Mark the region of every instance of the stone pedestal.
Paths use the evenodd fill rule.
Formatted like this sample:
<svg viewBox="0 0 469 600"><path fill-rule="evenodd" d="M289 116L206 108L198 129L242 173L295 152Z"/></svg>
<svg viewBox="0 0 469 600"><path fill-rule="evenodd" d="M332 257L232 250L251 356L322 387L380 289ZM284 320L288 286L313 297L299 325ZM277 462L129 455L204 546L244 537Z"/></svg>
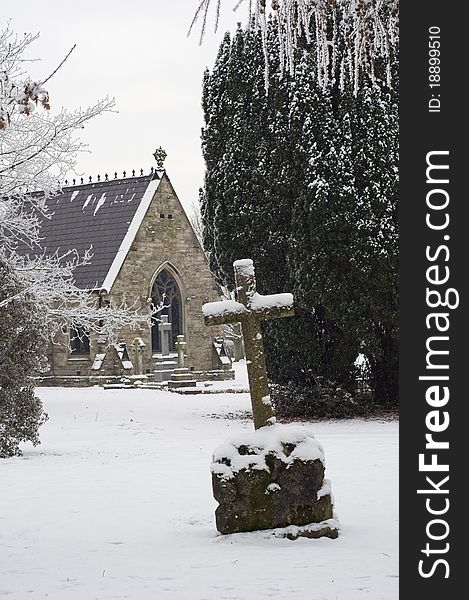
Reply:
<svg viewBox="0 0 469 600"><path fill-rule="evenodd" d="M184 387L196 387L197 383L192 377L190 369L183 367L179 367L172 372L171 378L168 382L168 389L176 389Z"/></svg>
<svg viewBox="0 0 469 600"><path fill-rule="evenodd" d="M156 361L154 372L154 381L156 382L169 381L173 372L177 367L177 362L170 356L159 356Z"/></svg>
<svg viewBox="0 0 469 600"><path fill-rule="evenodd" d="M324 478L324 456L321 448L314 438L299 427L275 425L261 428L256 431L226 443L215 452L211 469L214 498L220 503L216 511L216 525L219 532L225 534L267 529L285 528L291 526L313 526L308 529L309 537L338 537L337 523L333 519L333 508L330 485Z"/></svg>

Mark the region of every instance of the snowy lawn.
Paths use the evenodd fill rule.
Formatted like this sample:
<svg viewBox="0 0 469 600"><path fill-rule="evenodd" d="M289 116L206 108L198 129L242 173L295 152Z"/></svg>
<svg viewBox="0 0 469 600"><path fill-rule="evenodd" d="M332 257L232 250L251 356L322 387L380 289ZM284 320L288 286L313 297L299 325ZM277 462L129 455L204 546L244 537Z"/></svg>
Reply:
<svg viewBox="0 0 469 600"><path fill-rule="evenodd" d="M42 445L34 449L26 445L24 457L0 461L0 595L14 599L87 600L127 599L136 600L256 600L262 598L310 600L396 600L398 592L398 423L360 420L312 424L326 454L326 477L330 478L342 529L338 540L277 539L261 533L218 536L213 523L216 504L211 495L210 461L212 451L228 437L252 427L251 421L222 418L229 413L240 413L250 407L247 393L186 396L152 390L38 389L51 419L42 429Z"/></svg>

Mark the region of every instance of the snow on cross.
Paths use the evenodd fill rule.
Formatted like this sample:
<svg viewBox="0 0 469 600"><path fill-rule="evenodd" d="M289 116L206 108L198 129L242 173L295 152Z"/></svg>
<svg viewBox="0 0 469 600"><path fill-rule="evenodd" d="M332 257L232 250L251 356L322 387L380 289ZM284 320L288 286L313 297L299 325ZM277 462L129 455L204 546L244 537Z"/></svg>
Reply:
<svg viewBox="0 0 469 600"><path fill-rule="evenodd" d="M255 429L276 423L270 400L261 330L261 320L294 316L293 301L293 295L289 293L266 295L262 295L257 292L253 261L249 259L241 259L233 263L236 285L237 301L223 301L204 304L202 309L206 325L219 325L229 323L241 323L243 334L254 423Z"/></svg>

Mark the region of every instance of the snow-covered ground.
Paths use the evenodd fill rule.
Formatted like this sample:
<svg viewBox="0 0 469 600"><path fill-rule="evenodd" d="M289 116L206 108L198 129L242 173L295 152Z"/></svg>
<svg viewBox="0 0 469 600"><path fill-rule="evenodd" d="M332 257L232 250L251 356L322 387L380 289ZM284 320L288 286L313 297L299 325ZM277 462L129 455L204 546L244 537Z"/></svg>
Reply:
<svg viewBox="0 0 469 600"><path fill-rule="evenodd" d="M0 461L0 595L13 599L86 600L128 599L135 600L254 600L268 598L311 600L395 600L398 591L398 426L396 422L359 421L323 422L312 425L326 453L326 476L330 478L342 529L338 540L278 539L261 532L220 537L214 526L215 502L212 497L209 467L212 451L227 438L253 426L246 420L224 418L249 410L249 397L245 393L184 396L162 391L142 390L64 389L38 389L51 419L42 429L42 445L34 449L25 445L24 457Z"/></svg>

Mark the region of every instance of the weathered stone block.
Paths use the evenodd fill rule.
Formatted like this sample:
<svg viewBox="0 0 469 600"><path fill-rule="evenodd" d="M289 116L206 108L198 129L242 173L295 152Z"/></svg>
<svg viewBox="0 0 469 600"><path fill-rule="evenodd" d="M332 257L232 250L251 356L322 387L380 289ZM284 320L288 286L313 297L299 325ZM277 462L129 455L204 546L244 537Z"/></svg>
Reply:
<svg viewBox="0 0 469 600"><path fill-rule="evenodd" d="M320 524L333 518L333 508L330 485L324 478L324 455L321 447L311 434L302 428L282 425L261 428L240 438L229 441L215 451L211 471L214 497L219 503L216 513L216 527L223 534L315 524ZM314 527L314 537L324 536L337 537L337 527L324 523L324 527Z"/></svg>

